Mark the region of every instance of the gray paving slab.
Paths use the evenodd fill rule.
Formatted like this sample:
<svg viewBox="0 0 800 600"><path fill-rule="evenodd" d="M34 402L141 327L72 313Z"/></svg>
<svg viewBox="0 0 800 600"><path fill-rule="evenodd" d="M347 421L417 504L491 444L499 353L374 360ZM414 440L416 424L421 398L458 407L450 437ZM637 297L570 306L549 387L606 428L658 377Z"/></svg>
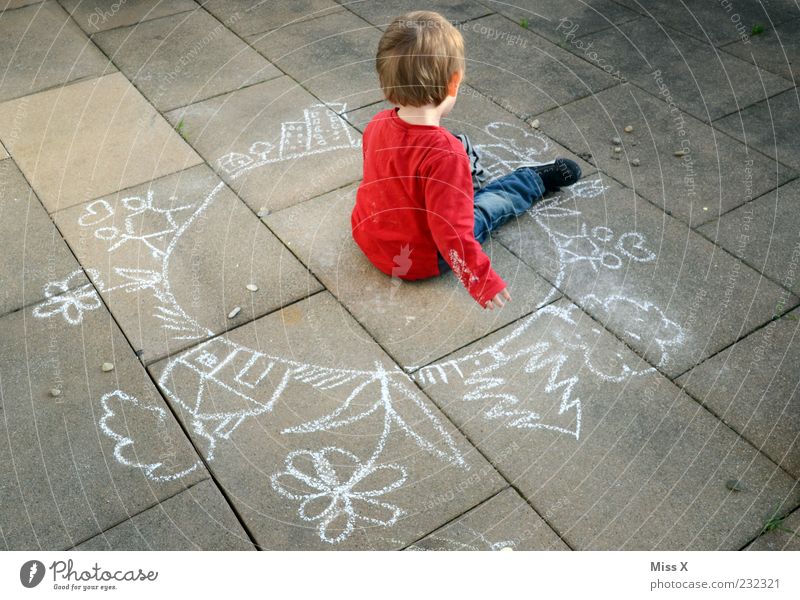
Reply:
<svg viewBox="0 0 800 600"><path fill-rule="evenodd" d="M616 0L621 4L652 18L659 23L692 36L707 44L719 45L736 40L743 42L750 39L753 26L760 24L768 28L770 23L779 23L798 15L797 5L791 0L771 0L767 2L707 2L703 0L683 0L680 4L666 3L656 0Z"/></svg>
<svg viewBox="0 0 800 600"><path fill-rule="evenodd" d="M372 24L382 29L386 28L393 18L415 10L431 10L441 14L452 23L460 23L490 14L497 8L488 3L483 3L472 0L435 0L427 2L423 6L413 0L398 0L388 3L383 0L358 0L356 1L342 1L349 11L353 12Z"/></svg>
<svg viewBox="0 0 800 600"><path fill-rule="evenodd" d="M406 549L416 551L494 551L507 549L516 550L552 551L569 550L569 548L517 492L508 488L444 527L427 536Z"/></svg>
<svg viewBox="0 0 800 600"><path fill-rule="evenodd" d="M45 285L54 280L62 280L75 271L79 271L80 267L35 195L12 160L0 161L0 237L3 241L3 250L0 256L0 279L3 283L0 293L0 316L45 298L45 293L53 291ZM81 273L70 280L69 287L78 287L87 283L85 276Z"/></svg>
<svg viewBox="0 0 800 600"><path fill-rule="evenodd" d="M778 314L795 306L798 300L678 221L608 178L594 176L588 178L526 214L515 228L500 229L496 238L669 377L675 377L737 340Z"/></svg>
<svg viewBox="0 0 800 600"><path fill-rule="evenodd" d="M209 475L138 360L90 284L86 285L0 319L0 399L3 417L0 427L0 492L0 527L5 550L65 549L92 537ZM105 373L101 367L108 361L115 368Z"/></svg>
<svg viewBox="0 0 800 600"><path fill-rule="evenodd" d="M278 29L245 38L252 46L284 72L325 103L334 105L345 103L352 107L363 106L383 99L375 67L375 56L381 32L362 19L348 11L331 13L324 17L292 23Z"/></svg>
<svg viewBox="0 0 800 600"><path fill-rule="evenodd" d="M311 19L328 16L334 12L345 12L345 8L333 0L295 0L288 2L241 0L206 0L202 3L204 9L215 15L219 20L225 22L229 28L240 36L244 36L271 31L299 22Z"/></svg>
<svg viewBox="0 0 800 600"><path fill-rule="evenodd" d="M0 101L16 98L68 82L90 77L95 77L117 70L91 42L56 2L52 1L3 12L0 16L0 71L4 74L0 83Z"/></svg>
<svg viewBox="0 0 800 600"><path fill-rule="evenodd" d="M143 551L148 550L175 551L210 550L214 551L231 550L241 551L255 549L230 507L213 481L205 480L79 545L74 549L84 551Z"/></svg>
<svg viewBox="0 0 800 600"><path fill-rule="evenodd" d="M749 38L749 43L743 43L737 40L722 47L723 51L728 52L763 69L780 75L796 83L800 78L800 40L796 34L800 29L800 17L774 26L767 26L763 33Z"/></svg>
<svg viewBox="0 0 800 600"><path fill-rule="evenodd" d="M358 180L361 176L361 142L359 133L288 77L282 77L168 113L167 118L176 126L183 122L181 129L188 140L218 173L254 211L261 214L283 208ZM337 106L338 112L346 110L346 104Z"/></svg>
<svg viewBox="0 0 800 600"><path fill-rule="evenodd" d="M744 549L752 551L800 551L800 510L796 510L778 524L776 528L766 531Z"/></svg>
<svg viewBox="0 0 800 600"><path fill-rule="evenodd" d="M797 199L800 195L800 180L797 179L724 215L718 220L707 224L698 229L704 235L755 269L796 294L800 294L800 270L797 265L800 260L800 215L796 208Z"/></svg>
<svg viewBox="0 0 800 600"><path fill-rule="evenodd" d="M800 310L795 310L776 320L696 367L675 381L736 431L796 478L800 478L800 374L796 368L800 361Z"/></svg>
<svg viewBox="0 0 800 600"><path fill-rule="evenodd" d="M328 293L322 292L151 367L154 376L209 461L210 468L261 547L271 549L329 549L402 548L437 528L506 486L494 470Z"/></svg>
<svg viewBox="0 0 800 600"><path fill-rule="evenodd" d="M280 76L281 72L205 11L196 10L99 33L92 38L109 56L129 79L158 110L166 111L246 86Z"/></svg>
<svg viewBox="0 0 800 600"><path fill-rule="evenodd" d="M3 2L0 6L0 10L9 10L26 6L32 4L41 2L41 0L3 0Z"/></svg>
<svg viewBox="0 0 800 600"><path fill-rule="evenodd" d="M139 93L120 72L0 104L0 138L38 195L49 213L201 163L201 159Z"/></svg>
<svg viewBox="0 0 800 600"><path fill-rule="evenodd" d="M410 369L424 365L534 310L538 304L552 300L557 294L547 283L498 244L487 242L483 247L494 268L508 284L512 300L500 311L483 309L467 292L452 272L425 280L405 281L387 276L371 264L352 238L350 217L355 200L355 187L348 187L266 217L267 224L278 236L311 270L391 356L405 368Z"/></svg>
<svg viewBox="0 0 800 600"><path fill-rule="evenodd" d="M516 115L524 119L591 94L616 84L618 79L502 16L494 15L464 24L461 29L466 45L466 65L465 82Z"/></svg>
<svg viewBox="0 0 800 600"><path fill-rule="evenodd" d="M730 115L715 122L714 126L721 130L783 163L800 169L800 148L797 143L797 137L800 132L800 98L796 87L745 108L739 113Z"/></svg>
<svg viewBox="0 0 800 600"><path fill-rule="evenodd" d="M518 0L512 3L500 2L488 2L487 5L516 22L566 49L573 45L576 38L593 32L612 27L616 24L637 18L639 14L612 0Z"/></svg>
<svg viewBox="0 0 800 600"><path fill-rule="evenodd" d="M629 81L706 122L722 117L788 88L792 84L785 79L756 67L725 52L718 52L712 47L675 30L663 28L657 23L645 17L623 23L616 29L610 29L581 37L579 41L584 56L606 65L611 65Z"/></svg>
<svg viewBox="0 0 800 600"><path fill-rule="evenodd" d="M83 31L91 35L97 32L130 25L178 13L197 9L198 5L191 0L173 0L166 2L159 0L126 0L122 2L116 2L76 0L59 0L63 7L67 10Z"/></svg>
<svg viewBox="0 0 800 600"><path fill-rule="evenodd" d="M521 493L571 548L579 550L738 549L759 533L766 514L776 506L786 510L799 502L800 486L783 471L572 304L563 299L449 356L416 377L422 388ZM741 479L748 491L733 492L725 486L728 479Z"/></svg>
<svg viewBox="0 0 800 600"><path fill-rule="evenodd" d="M696 227L774 188L794 174L790 169L782 167L759 152L750 150L742 143L677 109L671 109L667 104L632 85L620 85L540 116L542 131L567 146L574 152L591 154L594 164L686 224ZM628 125L634 128L629 134L623 130Z"/></svg>
<svg viewBox="0 0 800 600"><path fill-rule="evenodd" d="M267 313L321 289L319 284L298 261L206 165L199 166L56 213L56 222L81 263L89 269L95 284L133 346L148 363ZM259 288L254 292L247 289L252 283ZM238 315L230 315L238 307Z"/></svg>

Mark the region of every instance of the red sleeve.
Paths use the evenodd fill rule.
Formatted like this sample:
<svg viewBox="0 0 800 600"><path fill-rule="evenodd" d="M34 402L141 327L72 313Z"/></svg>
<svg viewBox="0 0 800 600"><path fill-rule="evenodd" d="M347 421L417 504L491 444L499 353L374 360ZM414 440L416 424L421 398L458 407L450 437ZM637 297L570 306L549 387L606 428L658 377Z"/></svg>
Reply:
<svg viewBox="0 0 800 600"><path fill-rule="evenodd" d="M472 180L468 156L446 151L439 151L426 162L422 173L428 224L439 251L471 296L482 306L507 286L491 266L490 260L474 237L474 206Z"/></svg>

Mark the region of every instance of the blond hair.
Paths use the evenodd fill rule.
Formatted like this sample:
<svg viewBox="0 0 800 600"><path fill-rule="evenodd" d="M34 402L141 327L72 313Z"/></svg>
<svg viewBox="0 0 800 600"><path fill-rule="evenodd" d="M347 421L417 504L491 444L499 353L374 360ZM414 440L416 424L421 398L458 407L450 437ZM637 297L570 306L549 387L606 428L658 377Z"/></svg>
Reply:
<svg viewBox="0 0 800 600"><path fill-rule="evenodd" d="M464 43L461 33L440 14L432 11L413 11L394 19L380 39L376 59L376 65L381 87L387 100L394 104L411 106L438 105L445 100L448 94L448 85L453 74L465 68Z"/></svg>

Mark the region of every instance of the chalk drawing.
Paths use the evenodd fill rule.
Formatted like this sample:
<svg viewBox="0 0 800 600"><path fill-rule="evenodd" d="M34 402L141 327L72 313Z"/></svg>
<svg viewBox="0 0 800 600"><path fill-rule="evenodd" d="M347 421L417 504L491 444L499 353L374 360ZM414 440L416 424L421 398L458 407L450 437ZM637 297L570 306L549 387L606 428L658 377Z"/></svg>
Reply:
<svg viewBox="0 0 800 600"><path fill-rule="evenodd" d="M338 150L360 148L361 139L354 137L351 128L343 118L337 115L346 112L346 103L332 103L329 108L323 104L315 104L304 110L302 120L281 123L280 137L274 143L269 141L259 141L252 144L246 153L232 152L218 159L217 164L226 173L235 178L245 172L264 165L311 156Z"/></svg>
<svg viewBox="0 0 800 600"><path fill-rule="evenodd" d="M199 460L182 469L177 469L161 460L143 464L140 457L147 454L148 449L135 447L135 441L127 435L119 433L119 429L126 429L126 423L130 422L142 427L143 423L141 417L149 418L149 425L155 428L164 427L171 423L171 416L161 407L142 404L139 400L119 390L102 395L100 402L104 412L99 422L100 430L115 442L114 455L118 462L126 466L141 469L148 479L157 482L164 482L179 479L197 470L201 464ZM119 415L115 410L115 405L122 416L117 420L122 422L115 428L111 426L111 420Z"/></svg>
<svg viewBox="0 0 800 600"><path fill-rule="evenodd" d="M352 533L357 522L361 521L371 525L390 527L405 513L398 507L377 498L403 485L408 477L406 469L396 464L374 465L372 461L364 463L352 453L335 447L326 447L316 451L301 450L292 452L286 457L285 470L271 477L272 488L286 498L301 501L297 511L302 521L318 521L318 534L323 541L333 544L343 541ZM378 482L370 484L370 478L378 479L382 482L389 478L390 483L382 485ZM303 465L302 458L307 459ZM338 530L338 535L332 535Z"/></svg>
<svg viewBox="0 0 800 600"><path fill-rule="evenodd" d="M493 542L484 534L472 528L459 524L457 526L458 530L466 533L471 539L467 542L460 541L448 536L445 532L430 535L423 539L422 542L433 542L435 545L433 550L464 551L499 551L506 547L517 548L517 543L512 540L504 540ZM407 550L412 551L427 551L430 549L418 544L410 546Z"/></svg>
<svg viewBox="0 0 800 600"><path fill-rule="evenodd" d="M123 283L105 288L96 271L86 270L94 283L68 289L80 271L45 287L45 301L33 310L39 318L63 317L69 324L80 324L84 312L101 307L98 292L150 293L156 301L155 317L173 338L185 340L210 338L168 360L158 382L168 400L180 408L192 432L206 443L202 453L209 462L238 428L260 416L270 414L289 385L305 385L321 392L342 387L346 392L336 408L322 416L283 428L280 434L297 438L318 432L342 430L367 418L378 418L383 426L368 457L360 457L347 449L330 446L315 449L312 443L288 452L282 470L270 477L274 492L297 503L298 518L316 524L320 539L333 545L345 541L360 523L391 528L404 513L402 508L380 498L403 486L411 477L405 466L380 460L391 435L396 432L446 464L469 470L467 462L437 415L431 410L416 384L425 388L432 385L464 386L463 402L484 401L483 417L513 428L553 430L579 439L581 422L580 381L594 385L615 384L654 370L640 361L633 363L624 355L596 357L597 338L583 338L574 331L582 312L575 306L562 307L550 305L558 291L552 290L534 313L524 319L499 341L461 357L406 371L376 363L369 369L334 368L304 363L252 349L218 336L184 311L171 291L169 265L179 240L214 201L224 184L219 182L202 200L161 203L151 194L123 198L116 208L103 199L88 204L77 222L107 244L109 255L128 243L139 245L151 264L112 267ZM546 232L559 257L554 287L562 285L569 264L585 265L594 271L619 269L625 261L648 262L657 258L640 232L621 232L583 222L578 203L601 195L606 189L599 179L583 180L530 210L535 223ZM344 120L319 103L304 110L301 120L282 123L277 142L257 141L246 152L228 153L217 164L232 179L262 165L360 146ZM140 469L153 481L171 481L195 471L201 463L170 469L161 462L129 458L135 441L121 429L115 406L162 424L169 416L161 407L145 405L119 389L102 397L101 431L115 443L114 455L121 464ZM660 353L659 366L669 359L669 350L683 343L683 330L650 302L614 295L604 298L589 294L580 301L609 317L627 314L625 334L632 340L653 339ZM541 134L498 122L485 128L492 141L477 145L490 175L496 177L524 165L536 164L551 150L551 142ZM509 382L502 370L543 383L546 398L553 397L553 410L535 410L504 388ZM560 232L553 224L561 219L582 220L577 235ZM531 343L528 331L547 316L555 322ZM145 216L157 225L145 233L136 227L136 218ZM593 327L591 335L600 336L603 331Z"/></svg>
<svg viewBox="0 0 800 600"><path fill-rule="evenodd" d="M82 322L84 312L97 309L102 305L101 299L90 282L71 289L76 282L83 279L83 270L78 270L69 274L64 280L47 283L44 287L44 294L45 300L33 308L32 315L38 318L49 318L60 314L70 325L76 325ZM96 271L90 269L86 270L96 275Z"/></svg>

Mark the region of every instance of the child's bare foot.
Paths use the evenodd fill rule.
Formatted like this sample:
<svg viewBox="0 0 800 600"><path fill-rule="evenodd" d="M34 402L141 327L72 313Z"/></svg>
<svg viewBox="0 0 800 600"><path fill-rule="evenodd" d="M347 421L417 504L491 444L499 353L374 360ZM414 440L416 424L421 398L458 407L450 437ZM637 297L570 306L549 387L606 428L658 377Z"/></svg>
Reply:
<svg viewBox="0 0 800 600"><path fill-rule="evenodd" d="M581 176L581 170L578 164L570 159L562 158L558 158L552 163L531 167L540 175L547 191L555 191L562 187L568 186L577 182Z"/></svg>

